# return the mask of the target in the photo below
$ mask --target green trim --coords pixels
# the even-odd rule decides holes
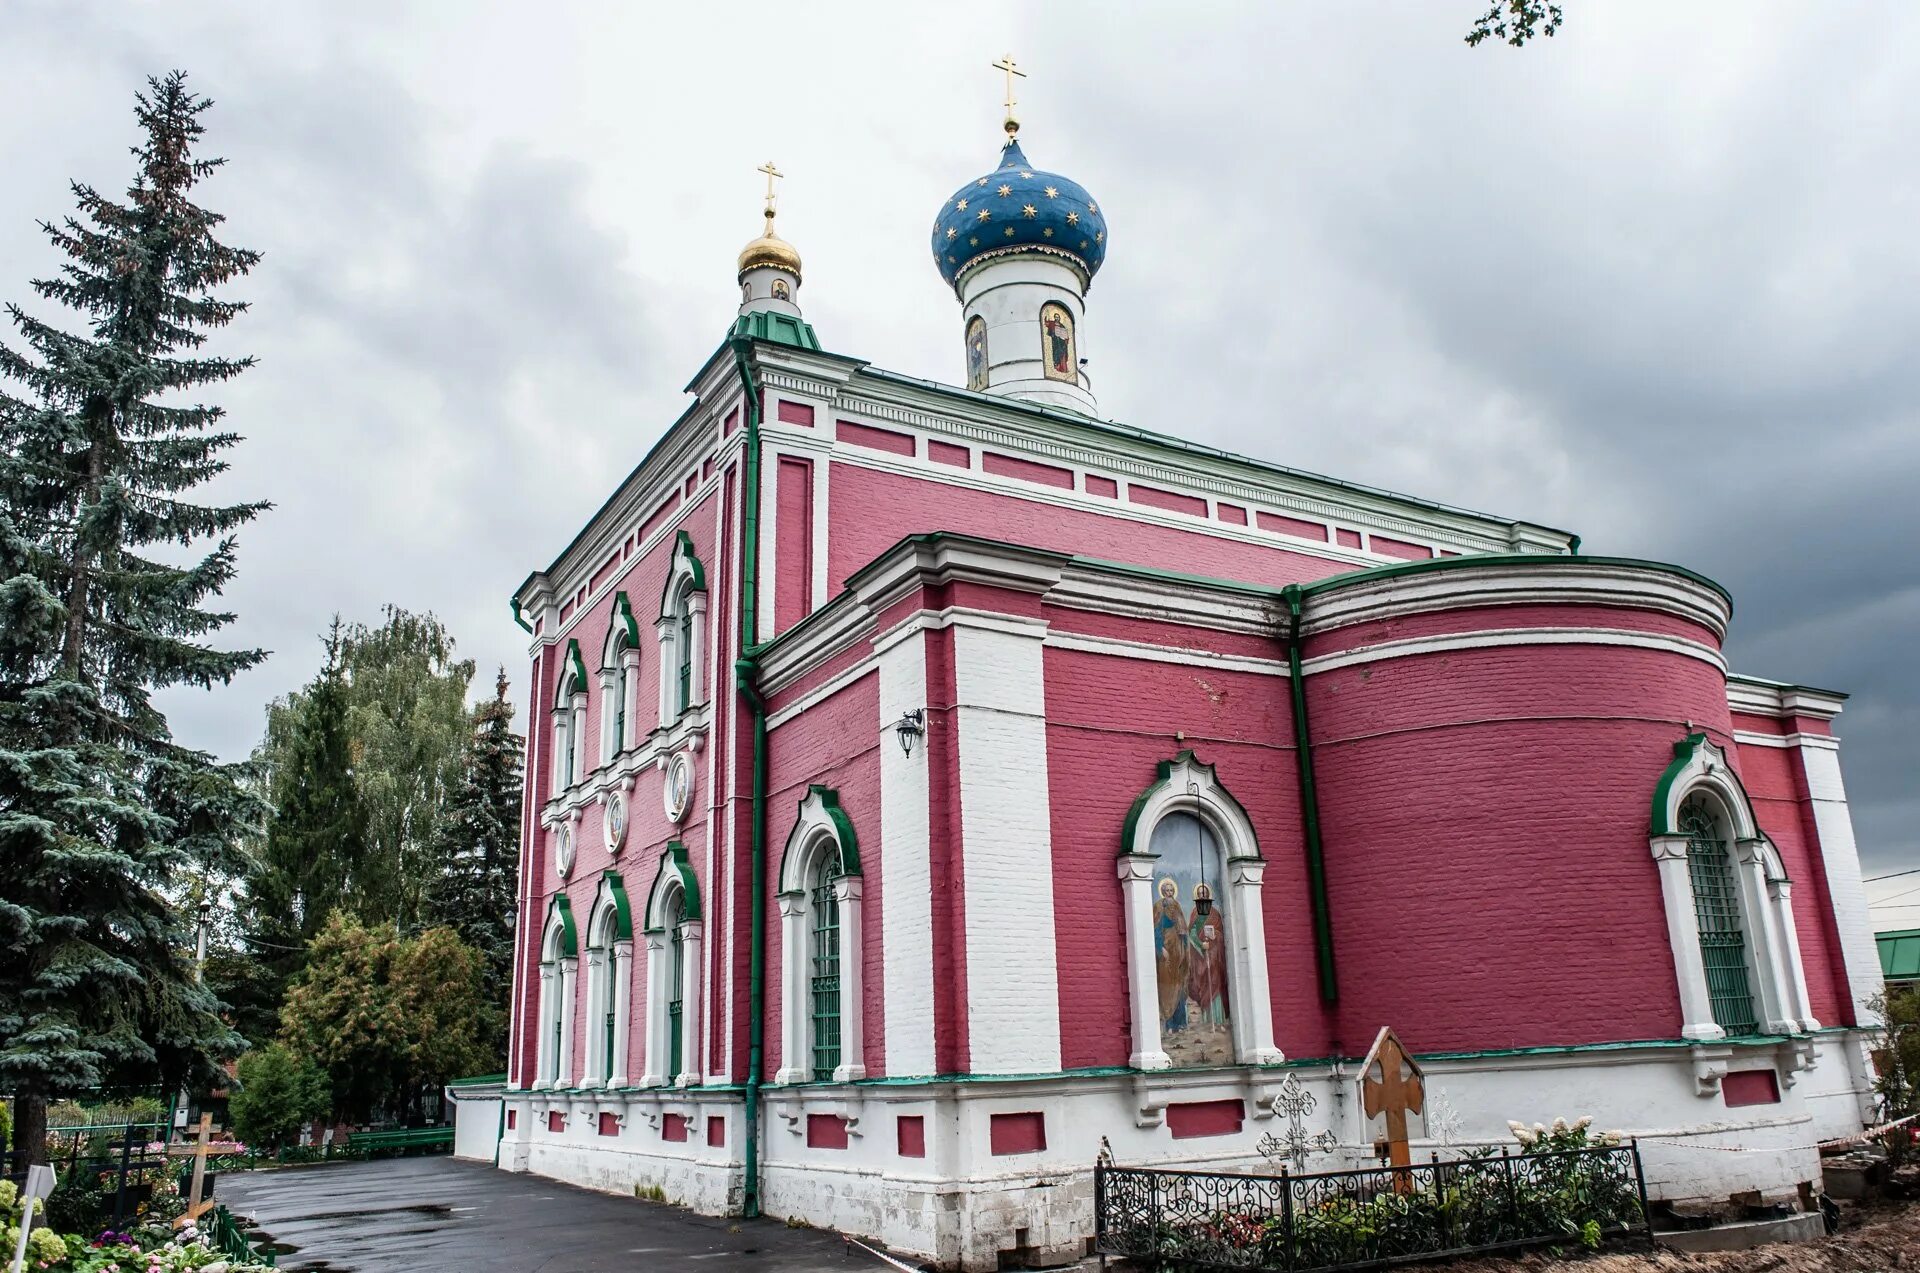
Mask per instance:
[[[821,346],[811,325],[798,317],[765,310],[742,315],[737,319],[730,336],[731,341],[758,340],[820,352]]]
[[[818,795],[824,813],[833,824],[839,860],[838,876],[860,876],[862,872],[857,837],[852,822],[839,803],[837,790],[818,784],[811,784],[798,802],[797,811],[803,811],[808,800]],[[794,847],[790,840],[783,853],[777,878],[784,884],[788,877],[789,859]],[[795,892],[804,892],[804,885],[797,889],[788,889],[782,896]]]
[[[546,919],[542,927],[543,936],[557,909],[562,925],[561,947],[560,954],[561,958],[578,958],[577,933],[568,895],[562,892],[554,895],[550,900]]]
[[[691,535],[684,529],[678,529],[676,534],[674,551],[669,560],[666,582],[663,587],[660,615],[664,619],[672,617],[675,594],[680,590],[676,586],[678,561],[684,556],[689,568],[690,582],[685,590],[703,592],[707,590],[705,568],[697,555]]]
[[[625,591],[617,591],[611,608],[614,622],[625,627],[628,645],[636,650],[640,649],[640,634],[637,622],[634,616],[628,595]]]
[[[447,1086],[454,1087],[481,1086],[505,1082],[507,1075],[503,1073],[466,1077],[448,1081]]]
[[[1920,929],[1885,931],[1876,934],[1877,952],[1884,980],[1892,981],[1908,981],[1920,979]]]
[[[512,617],[515,623],[531,636],[534,632],[532,625],[526,621],[521,608],[517,592],[514,596],[510,597],[510,609]]]
[[[694,921],[702,918],[698,884],[690,865],[688,853],[683,843],[673,839],[666,844],[653,884],[648,893],[648,919],[662,888],[662,883],[670,869],[678,876],[685,896],[685,921]],[[663,926],[651,925],[642,931],[648,934],[658,934],[664,931]]]
[[[612,895],[615,913],[615,924],[613,937],[615,941],[633,941],[633,932],[629,902],[625,889],[622,875],[616,869],[608,868],[601,875],[602,882]]]
[[[1668,809],[1674,784],[1693,761],[1695,754],[1702,745],[1711,741],[1705,732],[1689,733],[1673,745],[1673,759],[1664,770],[1653,791],[1650,824],[1652,836],[1666,836],[1678,834],[1669,819]],[[1737,773],[1730,767],[1725,767],[1723,771],[1742,801],[1747,822],[1758,829],[1759,824],[1752,807],[1751,801]]]
[[[587,694],[589,682],[577,638],[569,638],[563,665],[570,664],[572,668],[572,694]]]
[[[1301,655],[1302,588],[1292,584],[1281,591],[1288,613],[1287,651],[1298,778],[1303,816],[1303,846],[1308,872],[1321,1000],[1329,1004],[1338,1002],[1338,988],[1324,857],[1322,830]]]
[[[1125,818],[1121,834],[1121,857],[1158,858],[1151,850],[1137,845],[1139,819],[1150,800],[1170,784],[1173,768],[1184,763],[1206,771],[1212,782],[1211,789],[1237,812],[1250,829],[1254,824],[1244,807],[1219,779],[1214,765],[1199,761],[1193,749],[1183,749],[1171,759],[1156,762],[1156,779],[1136,797]],[[1227,860],[1263,859],[1256,832],[1251,853],[1229,854]]]

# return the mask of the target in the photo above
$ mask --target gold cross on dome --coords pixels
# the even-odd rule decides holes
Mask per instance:
[[[1018,69],[1010,53],[991,65],[995,68],[1004,72],[1006,79],[1006,98],[1005,102],[1006,116],[1005,128],[1011,138],[1018,130],[1018,123],[1015,116],[1016,98],[1014,81],[1016,77],[1025,78],[1027,73]]]
[[[778,171],[773,162],[770,160],[755,171],[766,174],[767,180],[764,215],[769,225],[768,233],[771,233],[771,227],[775,214],[775,181],[785,175]]]

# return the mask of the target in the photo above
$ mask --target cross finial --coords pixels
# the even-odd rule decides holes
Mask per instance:
[[[1004,72],[1006,79],[1006,118],[1004,126],[1010,142],[1016,138],[1019,126],[1015,113],[1017,103],[1016,98],[1014,81],[1016,77],[1025,78],[1026,72],[1019,70],[1010,53],[1006,54],[998,61],[992,64],[993,68]]]
[[[769,161],[756,170],[767,175],[767,185],[764,214],[768,225],[768,234],[772,234],[772,226],[775,215],[775,181],[785,175],[778,171],[773,162]]]

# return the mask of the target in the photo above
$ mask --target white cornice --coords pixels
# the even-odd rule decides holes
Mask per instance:
[[[1842,711],[1847,696],[1839,693],[1744,676],[1730,676],[1728,682],[1728,699],[1731,710],[1751,714],[1779,717],[1802,715],[1817,719],[1830,720]]]
[[[1074,561],[1063,570],[1058,584],[1047,593],[1047,603],[1078,609],[1156,621],[1171,622],[1250,635],[1272,635],[1278,630],[1279,604],[1276,598],[1235,591],[1209,589],[1205,584],[1192,581],[1119,572]]]
[[[1303,615],[1302,634],[1313,635],[1356,624],[1442,611],[1491,606],[1586,604],[1656,611],[1699,624],[1723,640],[1731,609],[1722,593],[1687,575],[1649,565],[1586,561],[1514,567],[1511,563],[1488,563],[1480,568],[1468,559],[1444,569],[1406,574],[1389,574],[1377,580],[1365,580],[1309,597]]]
[[[1461,633],[1439,634],[1382,642],[1307,659],[1301,664],[1304,676],[1377,661],[1451,651],[1522,646],[1568,645],[1607,646],[1647,649],[1699,659],[1724,672],[1725,662],[1718,650],[1707,644],[1665,634],[1623,629],[1533,628],[1488,629]]]

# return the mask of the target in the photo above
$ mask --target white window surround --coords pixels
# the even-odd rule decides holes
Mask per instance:
[[[610,870],[603,873],[588,922],[588,963],[586,1024],[587,1058],[582,1088],[626,1087],[633,946],[630,916],[622,879],[617,872]],[[609,1067],[605,1022],[608,1012],[613,1014],[612,1057]]]
[[[565,894],[556,895],[550,904],[541,942],[539,1033],[537,1041],[535,1090],[563,1089],[570,1084],[572,1072],[572,1011],[577,965],[577,941],[569,902]]]
[[[1688,837],[1680,831],[1680,809],[1688,799],[1704,795],[1723,817],[1730,837],[1756,1017],[1762,1030],[1773,1035],[1799,1034],[1821,1028],[1812,1016],[1791,904],[1791,885],[1784,874],[1778,852],[1759,829],[1743,786],[1728,764],[1725,751],[1697,732],[1675,744],[1674,758],[1655,787],[1649,844],[1658,868],[1669,939],[1678,985],[1683,1039],[1705,1044],[1726,1038],[1725,1030],[1714,1020],[1699,939],[1688,857]]]
[[[618,592],[615,596],[598,674],[601,704],[600,754],[607,763],[636,746],[638,741],[637,691],[640,663],[640,635],[626,592]],[[623,720],[624,727],[616,737],[616,728]]]
[[[663,729],[672,725],[682,713],[706,701],[704,677],[707,652],[707,594],[704,568],[694,551],[691,537],[683,530],[677,533],[656,627],[660,649],[658,667],[658,723]],[[684,660],[691,668],[685,703],[680,702],[678,673]],[[690,611],[691,623],[683,625],[683,616]],[[683,638],[690,644],[690,650],[681,650]]]
[[[553,795],[557,796],[576,785],[587,771],[585,725],[587,710],[587,680],[577,641],[570,639],[563,654],[553,707],[553,750],[550,767]]]
[[[1162,1044],[1157,992],[1153,916],[1156,854],[1148,851],[1155,825],[1172,813],[1189,813],[1200,819],[1221,843],[1226,863],[1231,944],[1229,959],[1231,1026],[1236,1062],[1245,1065],[1278,1064],[1285,1056],[1274,1044],[1262,896],[1264,867],[1253,826],[1244,809],[1218,781],[1213,766],[1203,763],[1189,750],[1159,764],[1157,779],[1135,802],[1125,824],[1117,867],[1123,895],[1133,1047],[1128,1064],[1139,1071],[1169,1069],[1172,1063]]]
[[[692,1086],[700,1084],[702,1041],[701,1013],[702,925],[699,890],[683,844],[671,840],[664,850],[643,911],[647,993],[644,1067],[639,1087]],[[682,947],[681,986],[671,987],[672,955],[668,918],[684,897],[684,917],[676,928]],[[670,1043],[669,1002],[677,996],[682,1004],[680,1053],[676,1073],[666,1073]]]
[[[809,940],[812,926],[811,888],[825,857],[833,859],[837,873],[832,885],[838,908],[840,1059],[830,1078],[835,1083],[865,1078],[864,1055],[861,918],[862,878],[857,841],[851,821],[839,806],[837,791],[813,784],[801,800],[796,822],[787,839],[779,872],[779,895],[782,940],[781,983],[782,1022],[781,1065],[773,1080],[777,1085],[814,1082]]]

